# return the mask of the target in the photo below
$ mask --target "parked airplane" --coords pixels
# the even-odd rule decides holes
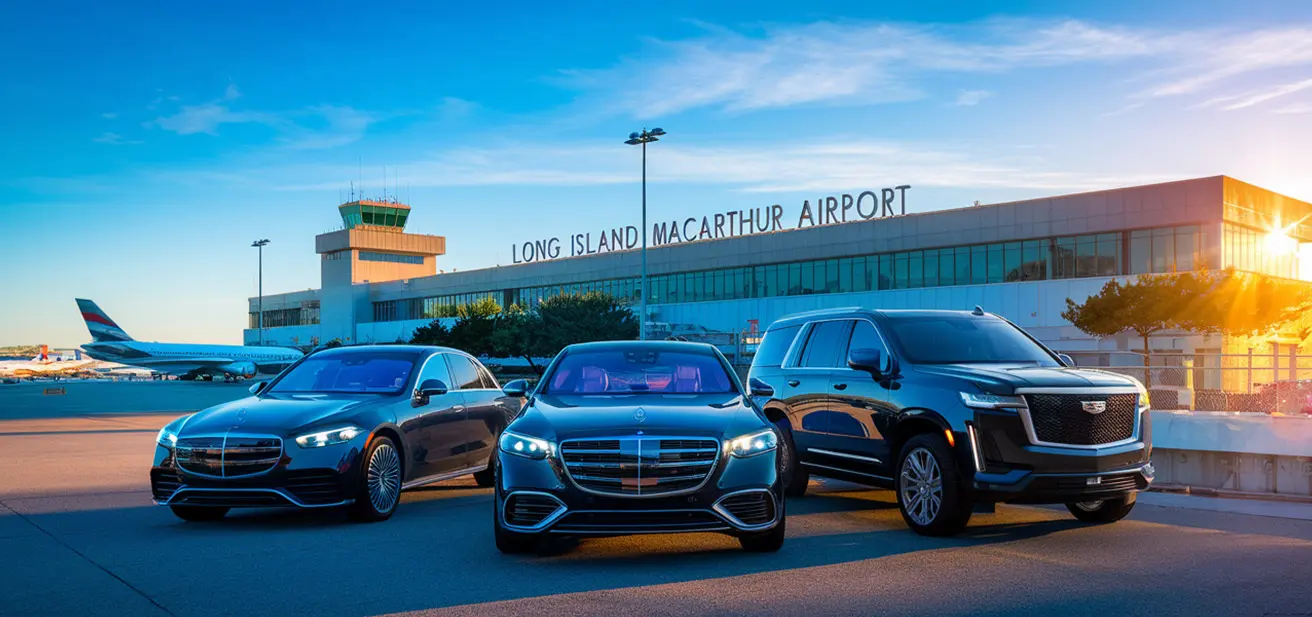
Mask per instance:
[[[30,360],[24,361],[0,361],[0,376],[30,377],[45,376],[71,375],[90,370],[97,363],[92,359],[82,357],[80,351],[75,351],[71,354],[51,354],[48,346],[42,345],[38,354]]]
[[[77,299],[77,304],[94,342],[81,346],[88,356],[94,359],[130,365],[179,376],[185,380],[200,378],[204,379],[250,377],[260,374],[275,374],[304,355],[299,350],[279,347],[180,344],[135,341],[91,300]]]

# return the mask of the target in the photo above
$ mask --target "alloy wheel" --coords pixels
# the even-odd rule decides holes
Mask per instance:
[[[903,506],[908,516],[918,525],[930,525],[936,518],[942,505],[943,495],[943,480],[941,471],[933,454],[927,448],[919,447],[908,454],[901,472],[900,490]]]
[[[387,513],[394,507],[399,499],[400,489],[400,462],[396,451],[391,445],[384,443],[375,449],[369,461],[367,479],[368,495],[375,510],[380,513]]]
[[[1098,499],[1097,501],[1077,502],[1074,505],[1078,508],[1086,512],[1095,512],[1102,508],[1104,501]]]

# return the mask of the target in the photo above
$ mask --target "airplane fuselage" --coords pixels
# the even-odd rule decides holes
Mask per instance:
[[[208,345],[130,341],[93,342],[81,346],[85,353],[94,359],[140,367],[172,375],[200,374],[249,377],[259,374],[275,374],[302,357],[303,353],[296,349],[275,347]]]

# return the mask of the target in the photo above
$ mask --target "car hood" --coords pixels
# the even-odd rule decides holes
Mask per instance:
[[[344,422],[365,407],[380,404],[383,400],[375,395],[329,394],[307,394],[303,395],[270,395],[244,398],[206,409],[188,417],[179,432],[179,437],[225,434],[229,431],[287,436],[339,419]]]
[[[559,441],[564,439],[635,435],[640,431],[645,435],[710,437],[718,439],[731,438],[768,426],[763,419],[743,396],[739,394],[627,394],[614,396],[545,395],[536,397],[508,430]]]
[[[1092,369],[1061,367],[1043,367],[1030,364],[953,364],[949,365],[918,365],[913,368],[918,373],[961,379],[976,383],[988,393],[1007,395],[1012,394],[1019,388],[1039,388],[1043,387],[1062,388],[1137,387],[1137,381],[1123,375]]]

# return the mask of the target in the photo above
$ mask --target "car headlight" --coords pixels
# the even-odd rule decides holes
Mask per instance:
[[[964,404],[968,407],[980,409],[1013,409],[1027,407],[1023,397],[971,392],[961,392],[960,396]]]
[[[554,444],[550,441],[518,434],[508,431],[504,431],[499,439],[499,446],[501,451],[514,455],[537,460],[544,459],[552,454],[554,450]]]
[[[364,431],[354,425],[335,429],[302,435],[295,438],[295,442],[302,448],[314,448],[345,443],[359,435]]]
[[[1141,412],[1147,411],[1150,407],[1150,402],[1149,391],[1138,379],[1130,378],[1133,379],[1138,390],[1138,410]]]
[[[744,458],[758,455],[776,449],[778,441],[776,433],[771,429],[766,429],[728,440],[725,444],[726,453],[737,457]]]
[[[156,440],[158,444],[170,448],[176,447],[177,438],[177,434],[170,429],[170,426],[165,426],[158,432]]]

